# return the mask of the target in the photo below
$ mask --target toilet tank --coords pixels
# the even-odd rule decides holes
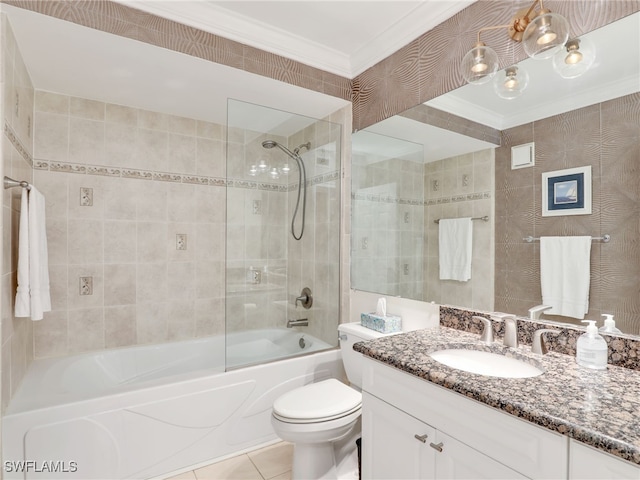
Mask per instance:
[[[362,386],[362,365],[363,359],[361,354],[353,350],[353,345],[358,342],[374,339],[394,334],[384,334],[362,326],[359,321],[352,323],[346,323],[338,325],[341,352],[345,371],[351,385],[361,390]]]

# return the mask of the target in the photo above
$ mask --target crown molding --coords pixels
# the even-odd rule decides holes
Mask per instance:
[[[420,2],[409,14],[383,31],[370,41],[365,41],[363,47],[352,53],[345,53],[290,33],[286,31],[218,6],[211,2],[197,1],[183,1],[115,0],[119,3],[247,45],[338,75],[351,79],[395,52],[472,3],[473,0],[452,1],[447,0]],[[366,9],[361,20],[366,22]]]

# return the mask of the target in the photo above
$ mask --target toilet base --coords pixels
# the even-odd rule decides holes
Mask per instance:
[[[332,480],[358,480],[358,464],[356,440],[361,437],[360,421],[358,421],[352,432],[341,439],[333,442],[310,444],[300,443],[294,444],[292,475],[292,480],[309,480],[313,479]]]
[[[356,441],[361,435],[360,411],[348,416],[350,421],[344,422],[348,418],[340,419],[344,424],[325,430],[329,423],[338,421],[325,422],[325,425],[319,424],[306,426],[319,431],[311,432],[298,430],[299,425],[282,422],[272,416],[272,423],[276,432],[283,440],[291,442],[294,447],[292,473],[292,480],[332,479],[349,480],[358,480],[357,448]]]

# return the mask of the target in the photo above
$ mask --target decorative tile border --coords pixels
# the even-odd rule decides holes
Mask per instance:
[[[22,144],[9,123],[5,120],[4,129],[4,133],[7,138],[13,146],[28,164],[32,167],[34,166],[33,158],[26,148]]]
[[[221,187],[229,187],[270,191],[287,192],[297,189],[297,183],[290,185],[285,185],[261,182],[192,175],[125,168],[89,165],[61,162],[57,162],[38,159],[30,162],[34,169],[55,172],[82,174],[145,180],[199,185]],[[319,175],[307,181],[308,187],[340,179],[340,171],[335,171],[327,174]],[[11,128],[5,124],[5,134]]]
[[[374,194],[365,194],[355,193],[351,192],[351,200],[360,200],[383,203],[391,203],[407,205],[422,206],[431,206],[441,204],[445,204],[485,199],[490,199],[492,194],[489,192],[476,193],[435,199],[422,200],[418,199],[408,199],[397,197]]]

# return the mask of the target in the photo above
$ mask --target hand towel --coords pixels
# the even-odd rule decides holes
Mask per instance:
[[[540,263],[542,303],[554,307],[546,313],[565,316],[583,320],[589,308],[590,264],[590,252],[592,241],[591,236],[578,236],[574,237],[540,237]]]
[[[48,266],[48,255],[46,233],[45,198],[35,187],[31,186],[28,195],[28,204],[26,190],[23,188],[19,230],[18,287],[16,294],[15,317],[29,317],[33,320],[39,320],[43,319],[43,313],[51,310],[50,292]]]
[[[17,277],[17,288],[15,302],[14,313],[15,317],[26,317],[30,316],[29,270],[29,241],[28,230],[29,226],[28,213],[28,190],[23,187],[21,197],[21,207],[19,221],[18,256]]]
[[[441,219],[439,222],[439,268],[441,280],[447,280],[468,281],[471,277],[472,247],[472,221],[470,217],[465,218],[449,219]]]

